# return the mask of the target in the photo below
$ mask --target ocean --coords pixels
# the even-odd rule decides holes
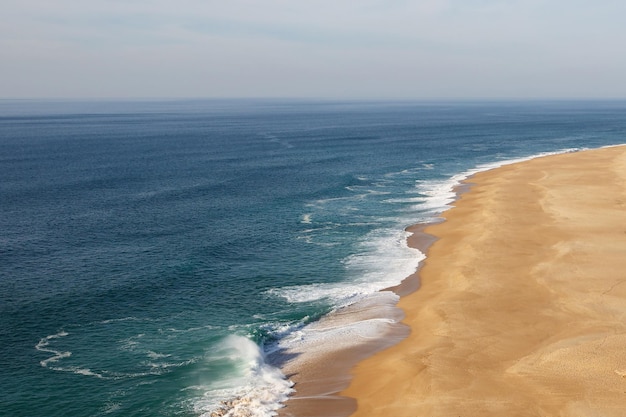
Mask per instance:
[[[270,416],[297,387],[267,358],[270,353],[310,338],[310,326],[329,313],[363,300],[375,300],[379,291],[398,284],[415,270],[425,254],[406,246],[406,226],[433,221],[455,199],[454,186],[474,172],[537,155],[626,143],[626,101],[425,102],[276,100],[164,100],[156,101],[0,100],[0,416],[209,416],[220,409],[229,415]],[[342,323],[368,330],[371,337],[377,337],[376,322]],[[308,349],[324,349],[324,344],[341,343],[332,336],[310,345]],[[225,408],[224,401],[243,398],[236,408]]]

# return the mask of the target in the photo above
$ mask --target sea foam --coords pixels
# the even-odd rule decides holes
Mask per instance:
[[[265,417],[275,415],[277,410],[282,407],[282,403],[287,400],[288,395],[293,392],[293,383],[286,378],[279,369],[267,363],[264,352],[256,343],[246,337],[235,335],[230,335],[224,339],[218,349],[207,357],[208,361],[229,363],[235,367],[236,371],[227,379],[220,380],[218,384],[212,383],[195,388],[205,391],[201,397],[194,400],[193,410],[202,417]]]
[[[406,240],[410,233],[398,228],[373,229],[363,240],[357,244],[357,252],[344,258],[343,262],[347,275],[347,280],[342,282],[312,284],[289,286],[271,289],[265,292],[269,295],[283,298],[291,303],[302,303],[320,301],[329,301],[333,305],[337,307],[347,306],[356,302],[375,292],[397,285],[416,270],[420,262],[426,256],[418,250],[407,246]]]
[[[421,262],[426,258],[425,254],[407,245],[407,239],[411,234],[403,229],[411,224],[408,214],[403,218],[393,219],[396,227],[383,227],[372,230],[357,245],[355,253],[342,260],[348,275],[346,281],[282,287],[269,290],[268,294],[281,297],[292,303],[302,303],[327,300],[335,307],[331,313],[317,322],[295,328],[283,336],[273,348],[274,351],[299,352],[296,359],[286,365],[285,369],[296,370],[308,363],[315,363],[333,352],[360,346],[369,341],[384,337],[388,344],[406,334],[399,326],[403,314],[395,305],[400,297],[390,291],[380,291],[396,285],[415,272]],[[523,158],[505,160],[478,166],[442,180],[417,181],[415,187],[418,196],[410,196],[406,199],[388,200],[389,203],[412,204],[410,215],[413,222],[433,223],[438,221],[438,216],[450,207],[458,197],[457,188],[474,174],[506,165],[556,153],[572,152],[577,149],[568,149],[559,152],[545,153]]]
[[[57,362],[64,358],[70,357],[73,354],[69,351],[62,351],[53,349],[49,347],[51,341],[57,339],[68,336],[69,332],[61,331],[55,334],[47,336],[41,339],[40,340],[35,347],[38,351],[45,352],[53,354],[54,355],[44,360],[40,361],[40,365],[45,368],[49,366],[49,364]]]

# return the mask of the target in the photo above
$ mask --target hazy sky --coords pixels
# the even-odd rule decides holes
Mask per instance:
[[[579,98],[626,97],[626,0],[218,0],[2,0],[0,7],[0,97],[306,97],[371,98],[483,98],[520,97]]]

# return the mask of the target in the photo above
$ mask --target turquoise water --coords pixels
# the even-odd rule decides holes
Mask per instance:
[[[271,415],[292,388],[290,382],[264,358],[277,344],[287,345],[296,333],[339,306],[345,306],[399,282],[414,270],[423,255],[406,247],[404,227],[417,222],[432,221],[454,196],[451,187],[474,170],[544,153],[597,147],[626,142],[626,102],[486,102],[466,103],[255,101],[3,101],[0,109],[0,416],[208,416],[223,401],[242,396],[253,400],[244,406],[255,416]]]

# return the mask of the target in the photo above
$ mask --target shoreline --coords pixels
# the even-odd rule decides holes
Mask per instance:
[[[421,271],[430,256],[428,250],[440,237],[433,230],[447,221],[447,215],[467,192],[471,194],[475,184],[474,178],[483,174],[490,175],[492,172],[541,159],[611,148],[622,147],[626,145],[614,145],[595,149],[567,149],[557,152],[548,152],[526,157],[486,164],[456,175],[451,180],[456,183],[451,190],[455,196],[446,209],[435,216],[431,222],[413,224],[405,229],[410,234],[407,239],[408,246],[428,255],[426,259],[421,261],[415,272],[404,279],[397,285],[383,290],[378,294],[393,293],[399,297],[397,303],[386,300],[378,306],[375,300],[360,302],[340,309],[310,326],[317,327],[322,331],[343,322],[353,324],[359,320],[377,320],[394,318],[380,329],[380,333],[375,338],[364,343],[356,341],[352,344],[322,352],[307,358],[307,362],[291,362],[293,358],[306,351],[306,345],[301,352],[285,352],[291,358],[284,361],[270,355],[270,360],[279,366],[288,378],[296,383],[296,391],[278,412],[279,416],[288,417],[328,416],[339,417],[347,417],[354,414],[359,415],[361,410],[357,408],[358,395],[352,391],[354,373],[365,361],[369,361],[395,347],[406,339],[414,327],[402,319],[406,310],[402,305],[404,299],[419,291],[421,285],[420,278]]]
[[[280,367],[282,373],[295,384],[295,391],[278,411],[278,415],[284,417],[349,417],[356,409],[356,400],[339,394],[350,385],[352,368],[358,363],[387,348],[396,344],[408,336],[409,328],[401,322],[404,316],[403,311],[397,307],[398,296],[387,289],[374,294],[369,297],[354,304],[339,309],[307,326],[310,337],[290,349],[268,355],[269,362]],[[324,349],[320,349],[320,345],[328,344],[328,338],[334,338],[336,342]],[[323,341],[316,339],[317,334]]]
[[[340,394],[350,385],[353,368],[360,362],[398,343],[409,335],[410,328],[402,323],[405,314],[397,305],[400,299],[418,290],[420,286],[420,273],[424,260],[422,259],[413,272],[396,285],[382,289],[365,299],[339,309],[324,316],[318,321],[308,325],[307,329],[322,332],[330,331],[337,326],[348,326],[371,320],[381,320],[385,322],[379,329],[379,333],[365,341],[359,334],[350,344],[343,343],[326,350],[318,351],[315,341],[307,341],[300,346],[272,352],[267,355],[268,363],[278,367],[288,380],[294,384],[295,390],[277,411],[278,417],[348,417],[357,410],[356,399]],[[416,249],[425,257],[429,247],[438,239],[434,236],[425,232],[426,228],[444,221],[439,215],[433,215],[432,220],[407,226],[404,230],[409,233],[406,239],[407,246]],[[465,182],[476,173],[502,166],[498,163],[480,166],[456,175],[450,178],[452,199],[445,206],[450,207],[461,195],[469,190],[472,184]],[[384,298],[385,294],[393,294],[390,300],[377,301],[376,298]],[[504,164],[515,163],[516,159],[504,161]],[[299,356],[306,356],[306,360],[301,360]]]
[[[471,191],[460,196],[452,208],[443,213],[444,222],[426,227],[424,231],[438,237],[422,264],[420,289],[401,298],[397,306],[407,313],[404,322],[413,330],[407,339],[358,363],[352,371],[353,379],[342,395],[355,398],[358,405],[354,416],[372,417],[392,414],[401,416],[500,415],[582,416],[600,412],[610,416],[622,415],[626,389],[626,356],[620,347],[626,342],[626,283],[618,274],[626,267],[626,230],[619,232],[614,230],[626,222],[626,211],[619,208],[626,202],[626,163],[626,146],[615,146],[539,157],[476,173],[471,178]],[[625,249],[616,255],[614,246]],[[576,277],[575,284],[563,277]]]
[[[332,347],[320,351],[315,340],[306,340],[301,346],[268,354],[269,363],[279,367],[285,376],[294,383],[295,391],[278,411],[278,417],[350,417],[357,409],[356,399],[340,394],[350,385],[352,378],[352,371],[358,363],[401,342],[409,336],[410,328],[403,323],[404,311],[397,306],[399,299],[418,290],[420,286],[419,272],[423,264],[422,259],[413,273],[406,277],[397,285],[383,289],[355,303],[338,309],[307,326],[308,332],[331,333],[336,329],[357,329],[351,340],[347,342],[345,333],[339,336]],[[436,218],[431,222],[414,224],[404,230],[410,233],[406,240],[408,246],[417,249],[424,255],[437,238],[425,232],[426,228],[443,220]],[[358,331],[359,324],[364,326],[362,334]],[[297,359],[301,355],[306,355],[305,361]],[[372,329],[372,322],[376,323]]]

